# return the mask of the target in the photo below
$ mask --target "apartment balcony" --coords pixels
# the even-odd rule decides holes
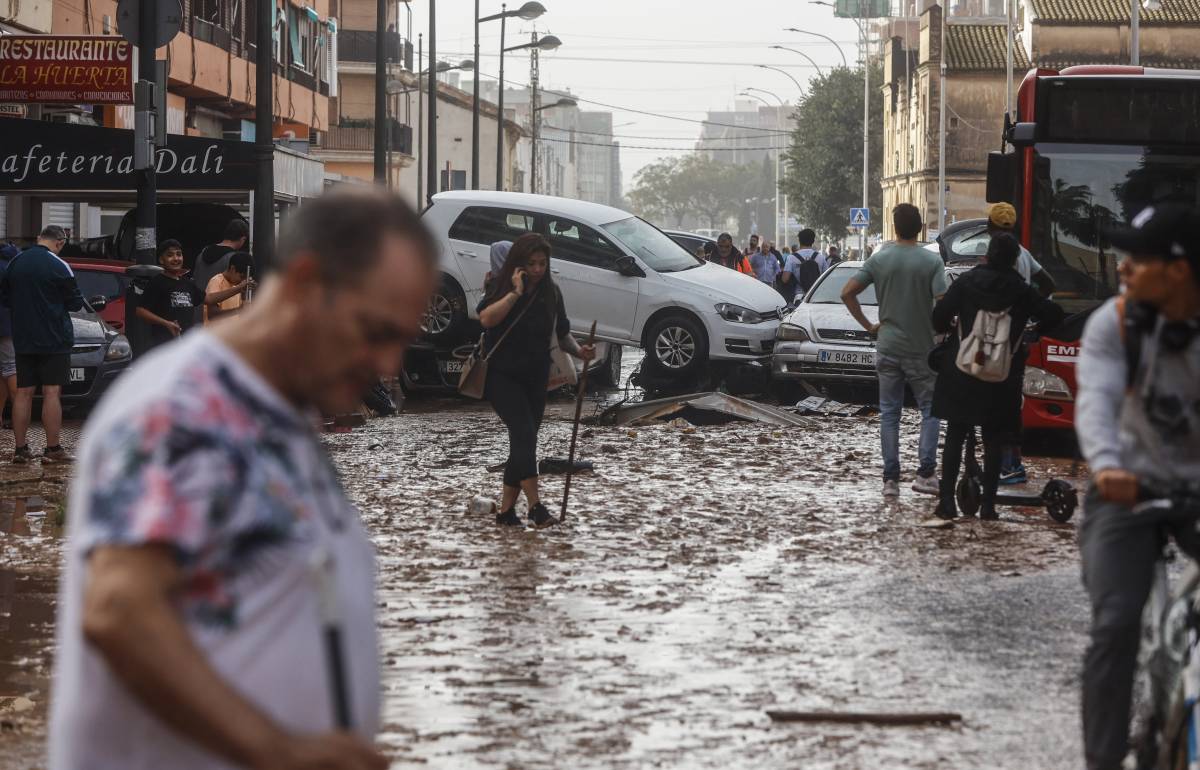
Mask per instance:
[[[340,30],[337,39],[339,63],[374,63],[376,59],[376,31]],[[413,49],[411,43],[402,41],[401,36],[395,32],[385,32],[384,47],[386,59],[391,62],[402,63],[408,71],[413,69]]]
[[[321,133],[315,148],[321,150],[360,153],[374,152],[374,126],[365,121],[361,124],[333,126]],[[412,155],[412,128],[394,119],[390,119],[390,148],[393,152]]]

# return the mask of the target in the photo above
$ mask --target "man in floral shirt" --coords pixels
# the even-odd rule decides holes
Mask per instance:
[[[69,505],[70,541],[60,611],[50,737],[50,767],[54,770],[197,770],[201,768],[384,768],[387,762],[371,744],[380,720],[372,547],[313,430],[312,411],[347,412],[378,378],[396,375],[406,345],[416,336],[434,279],[435,245],[411,209],[393,195],[376,190],[331,195],[305,205],[280,234],[275,272],[246,312],[159,348],[123,377],[88,422]],[[321,586],[331,586],[340,614],[349,730],[338,729],[318,599]]]

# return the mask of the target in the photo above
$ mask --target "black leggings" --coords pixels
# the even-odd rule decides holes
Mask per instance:
[[[503,478],[504,486],[519,487],[522,481],[537,477],[537,437],[544,414],[547,398],[547,376],[517,375],[490,368],[486,385],[486,395],[497,414],[508,428],[510,447]]]
[[[953,499],[963,456],[966,439],[975,426],[964,423],[950,422],[947,427],[942,458],[942,471],[940,489],[942,499]],[[1011,432],[992,427],[984,426],[982,432],[984,455],[982,502],[991,502],[995,499],[999,481],[1002,445],[1012,436]]]

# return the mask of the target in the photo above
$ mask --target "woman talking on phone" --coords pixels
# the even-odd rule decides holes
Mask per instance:
[[[558,522],[540,501],[536,452],[538,434],[545,409],[551,364],[551,342],[556,334],[561,349],[585,361],[591,361],[595,355],[594,346],[582,346],[572,337],[562,295],[550,276],[550,246],[541,235],[530,233],[520,237],[514,242],[498,275],[494,276],[478,309],[479,320],[485,331],[485,347],[492,352],[488,365],[485,396],[508,429],[510,448],[504,473],[502,500],[496,523],[507,526],[522,526],[514,508],[520,493],[524,491],[529,505],[528,518],[536,528],[545,528]]]

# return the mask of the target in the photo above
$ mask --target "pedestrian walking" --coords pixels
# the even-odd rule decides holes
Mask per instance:
[[[214,328],[195,331],[131,368],[104,397],[89,421],[70,501],[70,535],[58,626],[49,743],[50,770],[215,770],[219,768],[328,768],[336,770],[381,770],[389,764],[372,744],[380,723],[380,671],[375,609],[373,548],[314,429],[311,414],[351,411],[378,379],[397,375],[406,346],[420,335],[422,318],[436,278],[437,245],[408,204],[381,189],[341,191],[307,202],[281,225],[274,273],[246,312]],[[342,693],[349,727],[338,727],[333,694]],[[344,653],[335,667],[326,641],[335,631]],[[333,627],[321,621],[331,605],[340,619]]]
[[[193,283],[184,268],[184,257],[181,244],[177,240],[169,239],[159,245],[158,259],[164,271],[150,279],[144,296],[136,311],[138,318],[146,322],[150,329],[150,346],[154,347],[171,341],[194,326],[196,322],[196,310],[206,303],[215,306],[240,294],[245,287],[238,285],[213,293],[211,299]]]
[[[13,402],[13,426],[15,442],[13,464],[26,464],[34,458],[27,444],[27,433],[32,417],[32,405],[35,392],[40,386],[42,394],[42,423],[46,436],[46,444],[41,459],[44,464],[69,462],[73,459],[61,445],[62,410],[61,390],[70,381],[70,357],[74,342],[74,330],[70,312],[82,310],[85,306],[72,270],[58,255],[68,239],[62,227],[51,225],[42,230],[35,245],[22,252],[10,261],[0,284],[0,301],[10,309],[13,325],[12,333],[16,362],[17,389]]]
[[[229,261],[234,253],[246,251],[249,238],[249,227],[246,221],[239,217],[229,221],[226,225],[220,242],[206,246],[199,254],[192,268],[192,279],[197,288],[205,292],[213,277],[222,273],[228,268]]]
[[[801,249],[790,257],[785,265],[782,277],[782,283],[786,292],[790,291],[793,297],[783,296],[790,301],[796,296],[804,296],[813,286],[827,267],[826,257],[815,248],[816,232],[806,228],[797,235]]]
[[[834,245],[830,245],[827,251],[827,266],[833,266],[842,262],[840,250],[838,246]]]
[[[728,233],[722,233],[718,236],[716,252],[712,261],[725,267],[747,275],[754,275],[753,270],[748,259],[741,254],[734,246],[732,236]]]
[[[1006,438],[1002,452],[1000,483],[1006,485],[1027,483],[1029,474],[1023,464],[1022,451],[1022,431],[1020,425]],[[1023,245],[1021,247],[1016,269],[1024,281],[1031,286],[1043,297],[1051,296],[1056,287],[1052,277]],[[998,202],[989,207],[987,230],[990,237],[994,238],[999,235],[1008,234],[1015,236],[1015,228],[1017,217],[1015,208],[1008,202]]]
[[[513,245],[511,240],[502,240],[491,244],[489,256],[489,265],[490,267],[489,278],[498,275],[502,270],[509,251]]]
[[[1052,329],[1061,323],[1065,314],[1059,306],[1041,296],[1021,279],[1016,267],[1020,251],[1019,243],[1009,234],[993,236],[984,263],[961,275],[932,310],[933,331],[949,335],[945,349],[941,352],[933,398],[933,415],[947,423],[943,453],[939,501],[934,515],[949,520],[957,516],[955,490],[967,435],[980,427],[984,446],[984,463],[980,519],[997,519],[994,504],[1000,476],[1001,451],[1004,440],[1020,427],[1026,351],[1020,339],[1028,321],[1036,319],[1042,329]],[[963,369],[959,350],[971,344],[978,326],[978,335],[993,334],[1006,341],[991,357],[998,363],[990,382]],[[1007,377],[998,379],[1007,365]],[[976,356],[988,354],[982,348]]]
[[[247,292],[258,285],[251,277],[253,260],[250,254],[238,252],[230,256],[226,270],[209,280],[205,297],[205,306],[207,313],[206,323],[222,316],[233,314],[241,311],[246,302]]]
[[[912,391],[922,414],[919,443],[919,466],[913,490],[924,494],[938,495],[936,452],[940,430],[939,420],[931,413],[935,375],[928,365],[927,356],[934,343],[931,312],[935,302],[946,293],[947,283],[944,266],[939,255],[922,248],[917,241],[923,225],[919,209],[904,202],[893,209],[893,221],[898,240],[886,245],[860,268],[842,290],[842,300],[862,327],[878,337],[876,348],[876,368],[879,382],[881,446],[883,461],[883,496],[898,497],[901,472],[899,445],[899,425],[907,384]],[[872,324],[865,315],[857,298],[870,284],[876,287],[879,322]]]
[[[1196,531],[1189,516],[1136,515],[1132,510],[1139,500],[1139,488],[1148,487],[1163,495],[1194,488],[1200,476],[1200,260],[1200,210],[1181,204],[1161,204],[1146,209],[1133,218],[1132,225],[1105,234],[1113,246],[1128,253],[1118,264],[1125,293],[1104,303],[1088,319],[1079,350],[1075,422],[1079,445],[1092,477],[1080,533],[1083,581],[1091,602],[1090,642],[1084,658],[1082,714],[1087,770],[1114,770],[1125,766],[1134,678],[1138,660],[1143,614],[1167,531],[1179,541],[1183,553],[1197,553]]]
[[[749,258],[751,269],[758,280],[770,286],[774,287],[780,272],[780,265],[779,260],[771,251],[768,243],[763,242],[758,251]]]
[[[2,417],[7,400],[12,399],[14,404],[17,391],[16,366],[16,356],[13,339],[11,312],[6,305],[0,304],[0,415]],[[9,264],[21,251],[11,243],[0,244],[0,282]]]
[[[528,233],[515,240],[504,265],[479,305],[478,316],[485,331],[483,344],[489,358],[484,394],[509,431],[509,453],[504,472],[502,496],[497,525],[522,526],[514,507],[522,490],[527,498],[529,521],[538,529],[558,523],[540,500],[537,461],[537,438],[544,413],[550,376],[552,341],[556,340],[561,349],[587,362],[595,357],[594,345],[580,346],[572,335],[562,295],[550,276],[550,245],[540,234]]]

